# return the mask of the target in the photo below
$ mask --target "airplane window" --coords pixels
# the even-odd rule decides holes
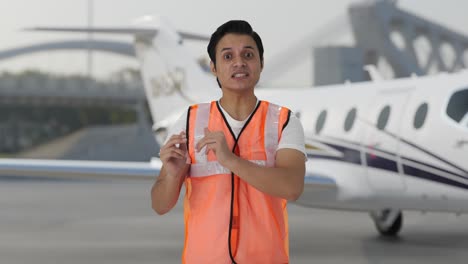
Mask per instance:
[[[317,120],[315,130],[316,130],[316,134],[319,134],[323,128],[326,120],[327,112],[326,110],[322,110],[322,111],[319,115]]]
[[[468,129],[468,112],[467,112],[461,122],[459,122],[463,125],[464,123]]]
[[[390,114],[390,106],[386,105],[381,111],[378,118],[377,127],[379,130],[383,130],[386,126],[388,122]]]
[[[356,116],[356,112],[357,112],[356,108],[352,108],[348,113],[345,120],[344,126],[344,130],[347,132],[352,129]]]
[[[468,89],[463,89],[465,90],[460,90],[454,93],[450,98],[447,107],[446,112],[449,117],[458,123],[462,123],[463,118],[468,114]]]
[[[427,115],[428,109],[428,104],[426,103],[424,103],[420,105],[417,110],[414,117],[414,120],[413,124],[416,129],[418,129],[422,127],[425,121]]]
[[[301,112],[299,111],[295,111],[294,113],[296,117],[300,120],[301,118]]]

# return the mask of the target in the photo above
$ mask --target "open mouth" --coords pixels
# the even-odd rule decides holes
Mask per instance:
[[[230,77],[234,78],[239,79],[248,77],[250,75],[247,73],[244,72],[240,73],[235,73]]]

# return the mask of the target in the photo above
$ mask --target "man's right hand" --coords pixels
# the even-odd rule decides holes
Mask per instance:
[[[160,150],[160,158],[163,164],[161,171],[151,191],[152,203],[152,207],[157,213],[161,215],[166,213],[172,209],[176,203],[179,196],[181,187],[189,169],[190,165],[186,164],[187,154],[187,141],[185,132],[181,132],[180,134],[171,136],[167,142]]]
[[[160,158],[162,162],[168,176],[173,177],[179,176],[186,164],[187,154],[187,140],[186,135],[183,130],[180,134],[176,135],[172,135],[164,146],[160,150]]]

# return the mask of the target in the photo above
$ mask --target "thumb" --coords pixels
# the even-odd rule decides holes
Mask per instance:
[[[186,142],[182,144],[183,143],[179,144],[179,149],[184,150],[184,151],[187,150],[188,141],[187,137],[186,140]],[[186,135],[185,131],[183,131],[178,135],[184,136],[186,137]]]

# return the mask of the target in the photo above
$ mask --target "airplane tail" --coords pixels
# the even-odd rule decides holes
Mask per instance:
[[[213,77],[203,70],[184,44],[184,39],[209,41],[207,37],[184,32],[176,31],[168,21],[162,17],[152,17],[146,16],[133,27],[121,28],[68,28],[40,27],[28,29],[38,31],[83,32],[87,33],[122,34],[133,35],[135,39],[135,51],[141,65],[141,72],[145,91],[153,120],[153,129],[156,133],[163,132],[189,105],[202,102],[208,98],[215,98],[219,97],[220,92]]]
[[[208,98],[212,98],[221,92],[216,86],[216,81],[200,66],[184,44],[183,39],[187,38],[199,40],[203,37],[187,33],[181,34],[174,29],[167,20],[161,17],[154,18],[143,22],[149,26],[157,29],[157,33],[153,36],[146,34],[139,34],[135,35],[135,50],[141,64],[141,72],[147,97],[154,123],[153,128],[157,133],[164,132],[170,121],[176,118],[173,116],[178,116],[191,104],[202,102]]]

